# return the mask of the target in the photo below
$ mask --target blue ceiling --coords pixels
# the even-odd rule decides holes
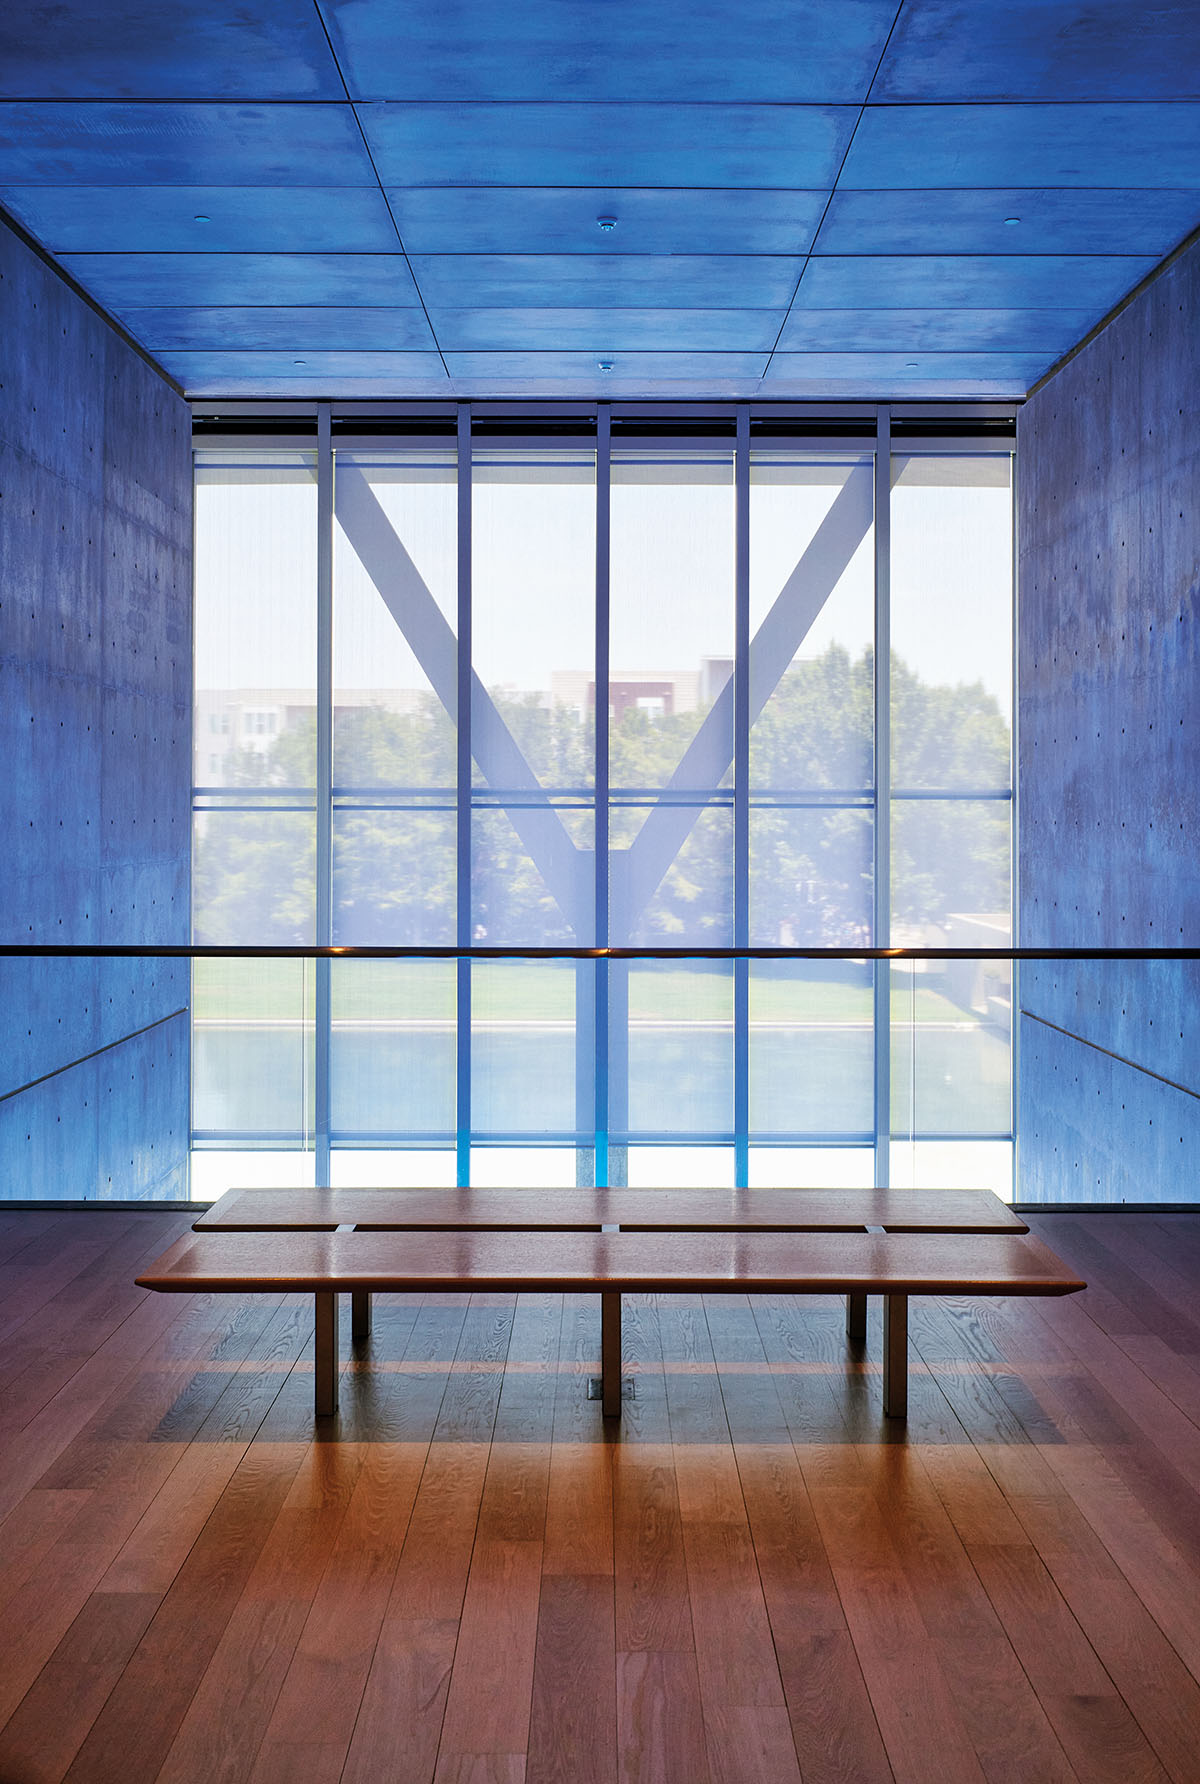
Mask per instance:
[[[192,394],[232,396],[911,398],[1019,396],[1200,222],[1200,0],[1146,6],[1113,0],[521,0],[160,0],[29,0],[0,17],[0,203]]]

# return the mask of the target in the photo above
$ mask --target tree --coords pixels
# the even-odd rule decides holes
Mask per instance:
[[[751,937],[762,944],[843,945],[870,941],[872,872],[873,659],[835,646],[788,668],[752,729],[750,760]],[[333,837],[335,940],[344,943],[450,943],[456,934],[456,742],[449,716],[430,693],[403,711],[377,706],[339,709],[335,716]],[[196,939],[236,942],[312,940],[316,833],[310,802],[283,789],[315,786],[315,718],[305,712],[280,735],[266,754],[241,749],[230,757],[230,785],[280,790],[277,810],[207,812],[197,821]],[[1001,801],[898,800],[892,810],[892,908],[897,922],[939,924],[952,912],[1004,909],[1008,901],[1009,807]],[[1007,787],[1011,738],[999,707],[980,685],[931,686],[892,656],[893,790],[992,790]],[[732,774],[709,791],[690,832],[629,940],[732,943]],[[472,817],[472,915],[475,935],[500,943],[580,943],[522,844],[507,812],[480,784]],[[498,689],[491,697],[581,852],[594,849],[592,718]],[[695,711],[653,716],[632,708],[610,731],[609,847],[615,857],[632,843],[704,716]]]

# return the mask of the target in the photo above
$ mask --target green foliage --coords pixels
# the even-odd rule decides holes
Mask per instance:
[[[788,669],[753,726],[751,749],[751,939],[765,945],[866,944],[870,935],[872,855],[873,660],[836,647]],[[452,943],[455,935],[455,735],[449,716],[431,694],[406,711],[348,706],[335,714],[334,815],[335,940],[344,943]],[[302,942],[313,939],[315,828],[311,799],[281,791],[275,811],[211,812],[197,820],[195,882],[196,940],[238,943]],[[893,911],[900,924],[938,924],[951,912],[1002,910],[1008,903],[1009,809],[1005,802],[898,801],[893,808]],[[994,700],[979,686],[928,686],[898,658],[892,658],[893,779],[895,788],[1003,788],[1009,773],[1009,730]],[[474,813],[472,907],[476,939],[517,944],[589,941],[572,931],[505,812],[483,797]],[[732,942],[732,817],[727,798],[702,810],[629,941]],[[591,792],[593,745],[592,716],[496,690],[492,698],[543,789],[563,801],[558,814],[580,853],[581,884],[589,885],[594,816],[568,791]],[[614,874],[695,733],[701,716],[693,711],[655,717],[633,708],[610,730],[611,850]],[[241,749],[230,756],[226,782],[234,787],[309,788],[315,784],[315,718],[305,712],[262,753]]]

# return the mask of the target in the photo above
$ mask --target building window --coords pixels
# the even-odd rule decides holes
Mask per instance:
[[[896,969],[859,960],[699,961],[698,947],[994,946],[1011,935],[1011,505],[1009,452],[933,441],[892,449],[889,483],[878,478],[872,445],[732,435],[707,440],[504,440],[477,430],[461,476],[453,439],[335,450],[331,673],[318,674],[316,455],[203,447],[197,454],[197,710],[242,702],[244,747],[223,758],[224,784],[196,796],[195,938],[198,942],[651,947],[672,951],[656,961],[348,961],[197,967],[194,1109],[197,1145],[309,1151],[321,1177],[373,1180],[827,1182],[929,1174],[929,1147],[1002,1145],[1011,1134],[1010,977],[1002,972]],[[878,561],[875,509],[882,487],[889,505],[889,558]],[[317,762],[320,705],[329,712],[329,763]],[[875,662],[881,626],[891,635],[887,662]]]

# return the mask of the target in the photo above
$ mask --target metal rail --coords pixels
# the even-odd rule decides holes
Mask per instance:
[[[1200,947],[1010,947],[1006,948],[900,947],[881,948],[855,944],[833,947],[723,946],[632,946],[584,947],[566,945],[368,945],[96,944],[92,945],[0,943],[0,958],[63,959],[123,958],[216,960],[220,959],[305,960],[344,959],[385,960],[459,960],[692,961],[889,961],[898,963],[928,961],[1181,961],[1200,961]]]

